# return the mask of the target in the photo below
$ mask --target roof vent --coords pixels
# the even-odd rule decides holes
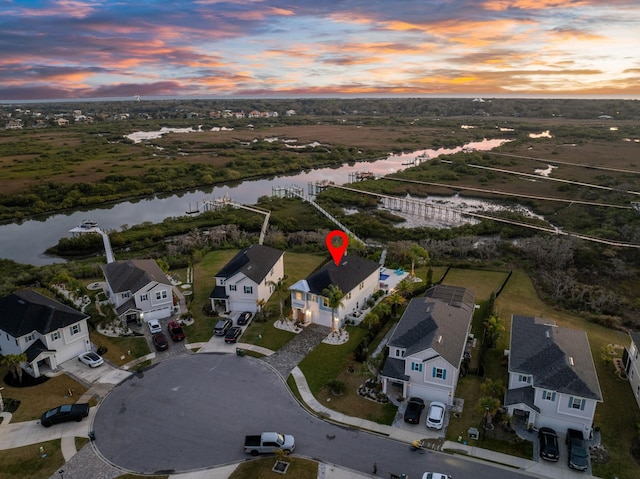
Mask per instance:
[[[569,364],[572,366],[574,366],[574,359],[573,357],[569,357]]]
[[[440,344],[442,342],[443,336],[441,335],[439,335],[437,339],[437,343]]]
[[[550,331],[548,330],[544,332],[546,333],[545,334],[546,338],[550,338]]]

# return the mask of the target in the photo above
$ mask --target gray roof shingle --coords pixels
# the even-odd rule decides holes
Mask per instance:
[[[557,326],[551,320],[518,315],[512,315],[509,372],[532,375],[534,387],[601,401],[602,395],[586,332]]]
[[[46,334],[89,318],[89,316],[57,301],[34,291],[26,289],[15,292],[0,299],[0,329],[16,338],[35,331],[41,334]]]
[[[161,269],[154,259],[136,259],[131,260],[115,261],[102,266],[103,271],[106,279],[114,293],[119,293],[129,291],[135,293],[153,281],[167,285],[171,284],[165,273]]]
[[[351,291],[375,272],[378,272],[380,267],[378,263],[356,255],[348,255],[343,257],[337,266],[334,261],[328,262],[318,270],[307,277],[306,280],[309,288],[309,292],[323,296],[323,290],[332,285],[336,286],[345,294]]]
[[[465,288],[459,287],[438,285],[427,290],[424,297],[416,298],[411,300],[392,335],[388,344],[395,347],[405,348],[405,357],[420,351],[432,348],[453,366],[458,367],[463,354],[474,310],[475,298],[473,292]]]
[[[254,244],[243,249],[234,256],[215,276],[218,278],[228,278],[240,272],[257,284],[262,282],[284,253],[283,251],[267,246]]]

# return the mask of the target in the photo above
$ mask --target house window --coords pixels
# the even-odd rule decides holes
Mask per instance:
[[[56,331],[52,333],[51,332],[50,339],[51,337],[51,341],[55,341],[59,339],[60,339],[61,335],[60,336],[60,331]]]
[[[396,349],[395,356],[398,357],[404,357],[404,351],[399,349]]]
[[[251,286],[244,286],[244,293],[247,294],[253,294],[253,287]]]
[[[237,291],[237,288],[235,284],[231,284],[233,285],[229,285],[229,291]]]
[[[35,339],[35,335],[33,332],[25,337],[25,341],[28,342],[33,341]]]
[[[364,282],[361,282],[359,285],[359,289],[363,289],[364,287]]]
[[[548,391],[544,390],[542,395],[543,399],[549,401],[555,401],[555,396],[557,394],[553,391]]]
[[[634,371],[632,368],[630,372],[629,379],[631,381],[633,379]]]
[[[317,295],[311,294],[310,299],[311,302],[315,303],[317,301],[316,296]]]
[[[323,306],[327,308],[329,307],[329,303],[328,298],[324,297],[322,298],[323,300]]]
[[[412,362],[411,366],[411,370],[414,371],[422,372],[422,363],[420,363]]]
[[[519,375],[518,381],[523,383],[527,383],[530,384],[531,382],[531,376],[523,375]]]
[[[71,336],[72,336],[81,332],[80,324],[75,324],[70,327],[70,332]]]
[[[146,294],[141,294],[140,297],[140,301],[148,301],[148,294],[144,293]]]
[[[574,409],[584,410],[585,400],[580,398],[570,397],[569,400],[569,408]]]
[[[121,297],[125,299],[130,297],[130,292],[123,292]]]
[[[351,298],[351,292],[350,292],[348,293],[347,293],[346,297],[345,295],[346,300],[350,300]]]
[[[432,373],[432,377],[440,379],[446,379],[446,370],[441,368],[435,367],[433,367]]]
[[[301,292],[296,291],[294,294],[295,299],[297,300],[301,300],[303,299],[302,294]]]
[[[640,396],[640,384],[638,387],[637,385],[636,396]]]
[[[156,292],[156,300],[166,299],[167,297],[167,291],[165,290],[161,291]]]

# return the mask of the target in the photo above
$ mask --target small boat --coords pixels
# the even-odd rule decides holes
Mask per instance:
[[[80,228],[87,229],[95,228],[99,225],[98,224],[97,222],[93,220],[89,220],[85,219],[84,221],[83,219],[79,225]]]

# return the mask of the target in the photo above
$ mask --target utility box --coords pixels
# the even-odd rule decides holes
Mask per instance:
[[[476,439],[476,441],[479,437],[479,432],[477,428],[471,427],[468,430],[468,437],[471,439]]]

